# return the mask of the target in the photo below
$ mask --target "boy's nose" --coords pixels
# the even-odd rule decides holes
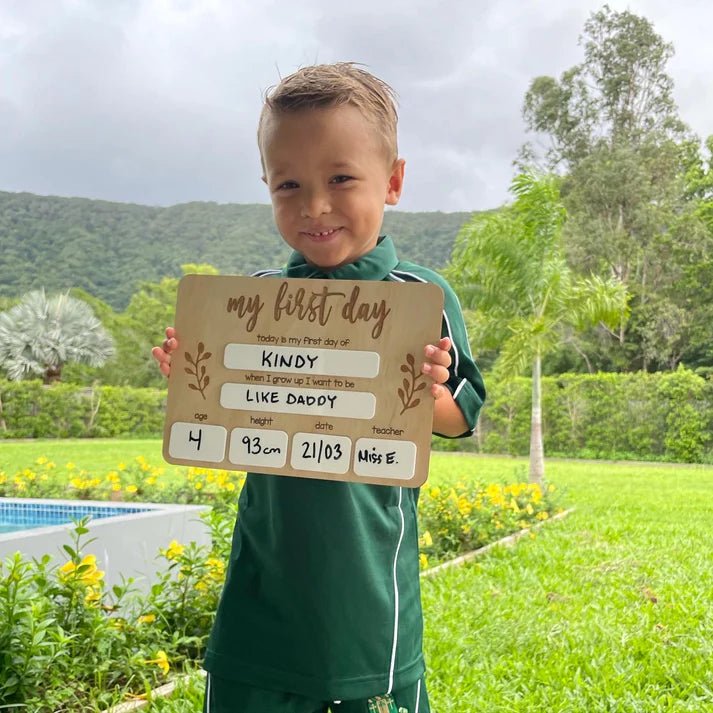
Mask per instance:
[[[304,196],[301,209],[301,214],[303,218],[315,218],[327,213],[331,212],[331,206],[326,193],[319,191],[315,191],[310,193],[306,193]]]

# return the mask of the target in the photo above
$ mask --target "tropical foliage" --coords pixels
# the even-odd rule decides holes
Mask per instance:
[[[532,375],[532,428],[530,478],[541,484],[544,477],[541,406],[541,360],[575,334],[599,322],[615,327],[626,319],[626,292],[618,280],[576,277],[565,261],[561,235],[565,214],[559,199],[558,180],[552,175],[540,177],[522,173],[513,180],[514,203],[496,214],[474,218],[459,234],[447,275],[460,294],[463,306],[474,311],[474,341],[485,348],[498,349],[499,355],[495,368],[503,375],[514,375],[529,367]]]
[[[66,294],[61,294],[48,298],[43,289],[26,294],[19,303],[6,312],[0,313],[0,368],[4,369],[10,379],[17,380],[30,376],[41,376],[45,384],[60,380],[63,367],[68,363],[82,363],[94,368],[102,366],[114,353],[113,341],[87,304]]]

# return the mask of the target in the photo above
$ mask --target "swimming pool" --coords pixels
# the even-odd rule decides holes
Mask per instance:
[[[146,512],[148,508],[138,507],[119,507],[104,505],[77,503],[66,503],[59,504],[50,502],[24,501],[5,502],[0,498],[0,534],[28,530],[39,527],[68,524],[76,520],[89,516],[92,520],[141,512]]]
[[[62,546],[72,544],[73,521],[89,515],[88,534],[83,537],[82,554],[95,554],[100,569],[105,572],[105,582],[108,587],[121,583],[124,578],[133,577],[138,588],[148,590],[166,564],[159,556],[159,550],[167,548],[173,539],[184,545],[190,542],[211,546],[210,528],[200,518],[200,512],[211,509],[206,506],[147,503],[110,503],[99,501],[85,501],[8,498],[0,497],[0,561],[19,552],[23,559],[41,558],[49,554],[60,566],[68,557]]]

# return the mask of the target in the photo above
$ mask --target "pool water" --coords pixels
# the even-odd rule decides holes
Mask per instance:
[[[17,531],[19,530],[28,529],[27,526],[21,525],[3,524],[5,523],[0,522],[0,534]]]
[[[0,534],[29,530],[35,528],[67,524],[87,516],[93,519],[119,516],[135,513],[146,512],[148,508],[134,507],[120,507],[91,505],[78,503],[74,504],[60,503],[62,504],[3,502],[0,498]]]

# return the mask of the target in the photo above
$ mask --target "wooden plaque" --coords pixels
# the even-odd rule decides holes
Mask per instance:
[[[175,324],[179,347],[172,356],[162,454],[169,463],[333,480],[416,487],[427,480],[433,415],[430,380],[421,374],[424,347],[440,340],[444,292],[431,283],[237,277],[188,275],[180,281]]]

